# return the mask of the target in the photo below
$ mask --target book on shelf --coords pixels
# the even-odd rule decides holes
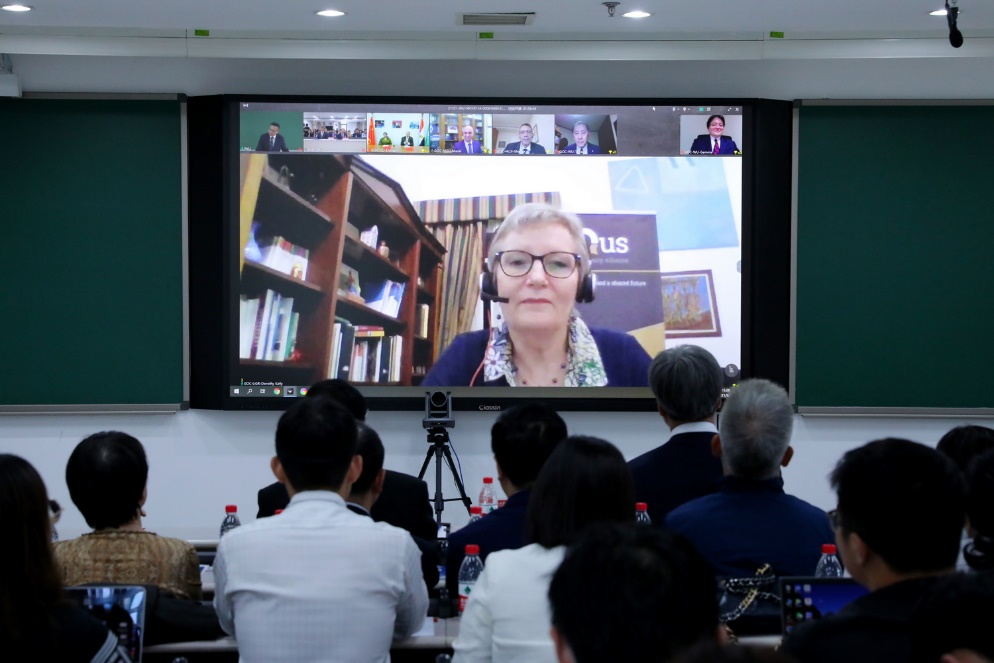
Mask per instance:
[[[300,280],[306,280],[310,250],[292,243],[280,236],[261,238],[257,241],[262,255],[258,263]]]
[[[383,327],[374,325],[356,325],[356,337],[382,337],[385,335],[385,331]]]
[[[385,280],[373,286],[371,297],[366,298],[366,305],[375,310],[394,318],[398,317],[402,300],[406,285],[405,283],[389,280]]]
[[[268,288],[258,299],[241,298],[240,306],[239,358],[272,361],[287,361],[295,344],[300,315],[293,311],[293,298],[285,297]]]
[[[343,323],[341,329],[341,340],[338,355],[337,377],[344,380],[353,380],[351,370],[353,350],[355,343],[355,326]]]
[[[430,308],[428,304],[422,303],[417,306],[415,317],[415,326],[417,337],[426,338],[429,336],[429,330]]]

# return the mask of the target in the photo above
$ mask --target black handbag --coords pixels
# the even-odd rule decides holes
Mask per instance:
[[[752,577],[723,578],[718,582],[719,593],[719,621],[732,630],[736,636],[780,634],[782,624],[780,591],[778,578],[772,574],[769,564],[764,564]]]

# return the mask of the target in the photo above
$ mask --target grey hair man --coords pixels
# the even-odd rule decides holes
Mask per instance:
[[[670,511],[689,501],[715,492],[722,477],[722,464],[711,452],[711,442],[717,433],[716,414],[722,398],[723,374],[717,360],[705,349],[692,345],[681,345],[660,352],[650,364],[648,381],[656,400],[658,411],[669,430],[669,439],[662,445],[636,458],[629,463],[636,489],[636,500],[647,503],[649,516],[659,526]]]
[[[820,557],[822,545],[834,543],[834,534],[825,511],[785,493],[781,473],[794,455],[790,445],[794,410],[783,387],[766,380],[751,378],[733,389],[722,410],[719,434],[711,441],[712,452],[721,459],[724,475],[717,493],[690,502],[670,513],[665,522],[666,528],[689,538],[719,577],[752,576],[761,565],[769,564],[774,575],[800,576],[813,575]]]

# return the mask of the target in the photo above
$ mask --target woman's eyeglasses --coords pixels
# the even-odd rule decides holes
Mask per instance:
[[[541,261],[546,274],[553,278],[566,278],[572,275],[581,261],[581,255],[565,252],[553,252],[542,255],[535,255],[522,251],[513,250],[497,252],[495,256],[503,272],[510,277],[522,277],[530,272],[536,259]]]

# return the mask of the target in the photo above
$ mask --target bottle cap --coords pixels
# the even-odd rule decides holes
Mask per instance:
[[[235,505],[226,505],[225,508],[225,512],[228,513],[237,513],[237,506]]]
[[[644,512],[647,511],[647,503],[643,502],[637,502],[635,505],[636,511],[640,512]]]
[[[836,554],[837,550],[835,544],[823,544],[821,550],[823,554]]]
[[[492,484],[493,482],[493,478],[491,477],[484,477],[483,479],[483,483],[486,484]]]
[[[470,510],[471,515],[482,515],[482,507],[480,506],[472,506],[471,505]]]
[[[475,544],[468,544],[465,548],[465,554],[470,555],[478,555],[480,551],[479,545]]]

